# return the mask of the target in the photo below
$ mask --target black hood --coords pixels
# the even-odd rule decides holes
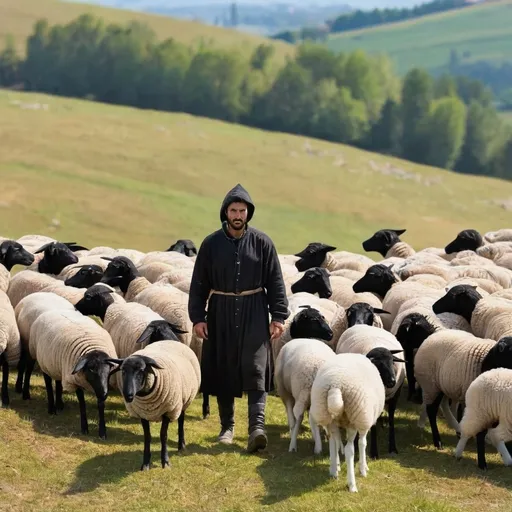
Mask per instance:
[[[229,205],[234,202],[245,202],[248,206],[247,224],[250,221],[254,213],[255,207],[249,194],[241,184],[237,184],[233,189],[228,192],[223,201],[220,212],[220,218],[222,222],[227,221],[226,210]]]

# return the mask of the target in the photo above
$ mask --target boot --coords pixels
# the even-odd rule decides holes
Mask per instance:
[[[258,451],[267,447],[267,437],[265,431],[265,409],[267,393],[263,391],[252,390],[248,392],[248,420],[249,426],[248,431],[249,435],[247,449],[247,453],[253,453]]]
[[[218,442],[225,444],[232,444],[234,435],[234,397],[217,397],[217,401],[221,425],[221,430],[218,437]]]

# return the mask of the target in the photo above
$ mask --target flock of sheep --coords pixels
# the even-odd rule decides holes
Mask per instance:
[[[462,231],[444,248],[429,247],[418,251],[399,239],[405,230],[382,229],[362,243],[363,251],[380,253],[381,261],[321,243],[311,243],[296,255],[279,255],[291,313],[280,338],[272,343],[276,390],[286,410],[290,432],[289,451],[296,451],[299,428],[307,411],[316,454],[322,451],[321,428],[329,439],[330,475],[337,478],[340,467],[340,453],[346,456],[348,490],[357,492],[354,467],[355,445],[358,436],[360,475],[367,476],[366,443],[370,431],[370,458],[378,458],[376,425],[387,405],[389,432],[388,452],[397,453],[393,415],[403,386],[407,380],[408,399],[419,404],[419,426],[423,428],[428,417],[435,447],[442,447],[436,420],[438,409],[460,438],[455,455],[459,459],[469,438],[476,436],[479,468],[486,469],[485,446],[487,441],[497,449],[506,465],[512,464],[505,442],[512,440],[512,228],[483,234],[473,230]],[[140,419],[144,432],[143,470],[150,467],[150,422],[161,421],[161,465],[168,467],[167,432],[169,423],[178,420],[178,450],[185,446],[184,422],[186,409],[200,391],[202,339],[195,337],[188,314],[188,293],[197,250],[191,240],[179,240],[167,250],[144,253],[136,250],[99,247],[91,249],[39,235],[27,235],[15,240],[0,238],[0,362],[3,374],[1,396],[3,406],[9,406],[8,377],[10,367],[17,370],[16,392],[30,400],[30,379],[36,363],[43,375],[48,397],[48,413],[54,414],[63,408],[63,391],[77,393],[82,433],[89,433],[84,390],[97,397],[100,437],[107,438],[104,410],[109,391],[119,389],[130,416]],[[209,415],[209,397],[203,395],[203,418]],[[26,267],[15,274],[10,271],[18,264]]]

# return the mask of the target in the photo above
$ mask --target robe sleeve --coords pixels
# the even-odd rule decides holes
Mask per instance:
[[[193,325],[202,322],[206,322],[206,317],[207,313],[206,308],[209,293],[211,289],[208,270],[209,256],[206,241],[203,241],[199,249],[196,259],[190,286],[189,295],[188,310],[190,319]]]
[[[272,241],[268,239],[265,245],[266,256],[265,259],[266,263],[265,268],[265,281],[264,285],[267,291],[267,298],[272,321],[283,323],[289,317],[288,302],[286,294],[286,289],[282,274],[281,268],[276,249]]]

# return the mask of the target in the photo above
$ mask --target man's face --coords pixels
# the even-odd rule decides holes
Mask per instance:
[[[246,204],[242,202],[234,202],[229,205],[227,211],[227,220],[229,225],[233,230],[238,231],[242,230],[244,228],[247,218],[248,213]]]

